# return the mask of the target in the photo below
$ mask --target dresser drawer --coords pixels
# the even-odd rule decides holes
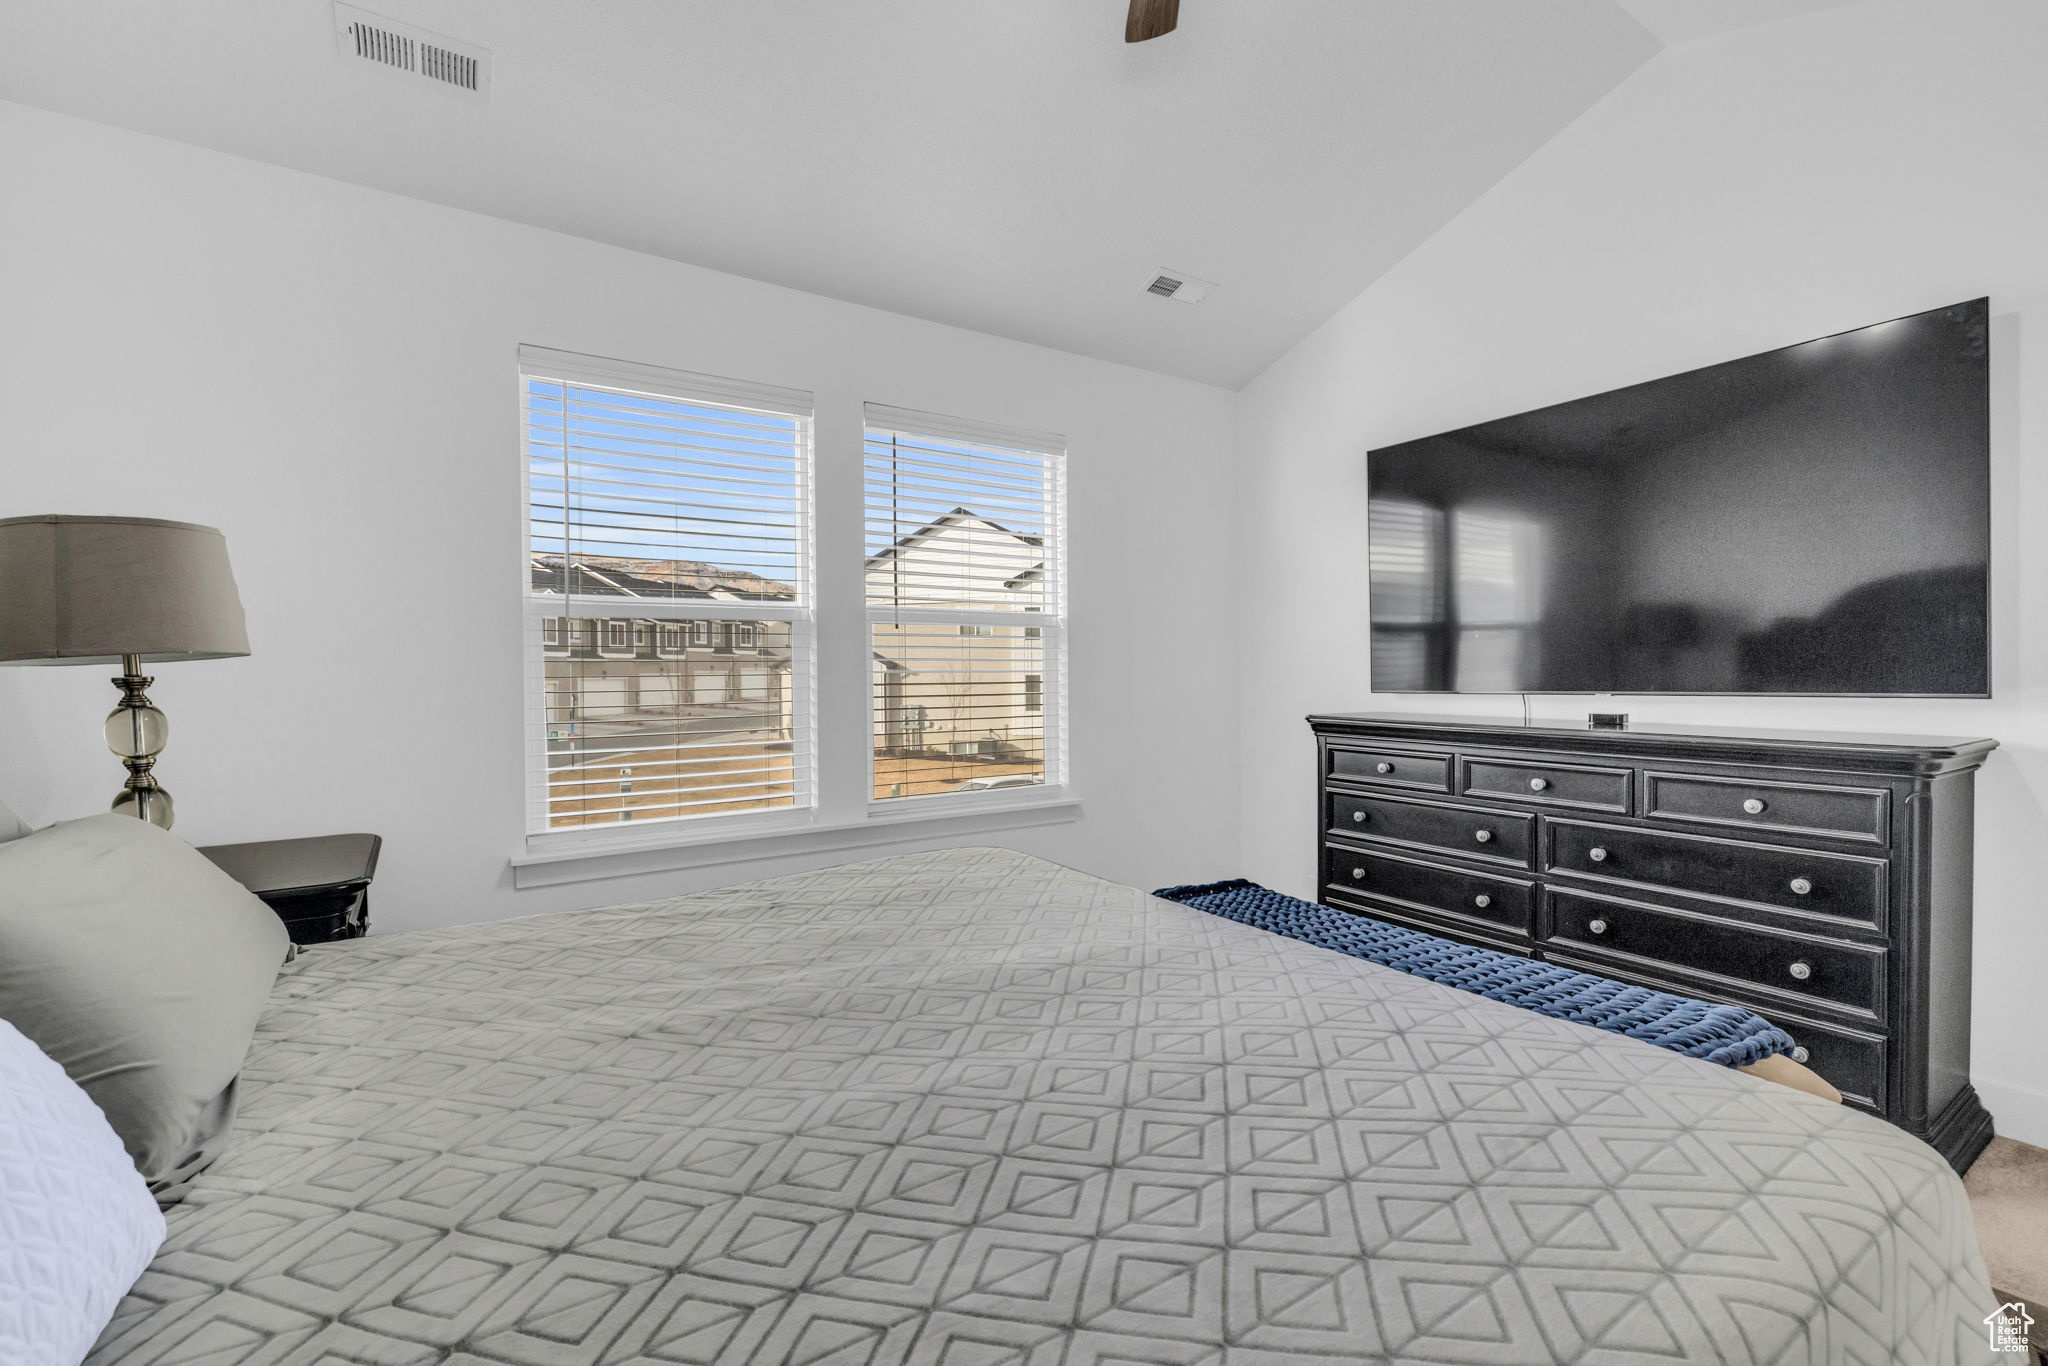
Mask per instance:
[[[1365,894],[1355,893],[1343,887],[1326,888],[1324,900],[1326,906],[1392,925],[1412,929],[1463,944],[1508,953],[1527,958],[1532,957],[1532,940],[1484,922],[1442,913],[1414,909],[1403,903],[1384,902]]]
[[[1752,926],[1552,888],[1548,944],[1616,953],[1755,985],[1779,993],[1881,1017],[1885,950],[1776,932]]]
[[[1881,1114],[1886,1111],[1885,1082],[1885,1039],[1878,1037],[1791,1018],[1772,1018],[1793,1040],[1795,1045],[1794,1060],[1803,1063],[1841,1091],[1846,1101]]]
[[[1671,819],[1886,843],[1889,835],[1889,794],[1885,789],[1753,781],[1741,779],[1651,772],[1645,774],[1645,816],[1654,819]]]
[[[1376,748],[1357,748],[1333,745],[1326,750],[1327,777],[1388,787],[1443,793],[1451,792],[1452,759],[1449,755]]]
[[[1379,796],[1332,792],[1326,794],[1327,829],[1333,833],[1427,849],[1441,850],[1488,861],[1527,867],[1533,840],[1533,817],[1521,814]]]
[[[1474,928],[1496,933],[1503,930],[1521,937],[1531,933],[1535,885],[1527,881],[1453,869],[1414,860],[1333,844],[1325,848],[1325,883],[1329,888],[1363,894],[1404,907],[1482,922]]]
[[[1887,863],[1882,859],[1824,853],[1708,837],[1553,819],[1547,823],[1544,870],[1724,898],[1836,919],[1882,930]]]
[[[1736,988],[1711,998],[1755,1011],[1785,1031],[1795,1043],[1794,1060],[1809,1067],[1842,1092],[1846,1102],[1882,1116],[1886,1110],[1886,1041],[1882,1036],[1855,1031],[1839,1025],[1823,1025],[1780,1008],[1764,993],[1752,993]],[[1703,999],[1699,987],[1591,954],[1545,950],[1544,961],[1665,992]]]
[[[1629,814],[1632,770],[1524,761],[1470,759],[1465,761],[1461,790],[1465,795],[1504,798],[1556,807]]]

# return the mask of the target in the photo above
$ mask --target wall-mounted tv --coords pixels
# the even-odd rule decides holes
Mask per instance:
[[[1788,694],[1988,696],[1989,433],[1987,303],[1982,298],[1368,453],[1372,688],[1377,692]]]

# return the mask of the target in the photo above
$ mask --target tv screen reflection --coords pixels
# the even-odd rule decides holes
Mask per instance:
[[[1369,453],[1369,525],[1373,690],[1380,692],[1717,693],[1982,696],[1988,692],[1989,423],[1986,301],[1978,300]]]

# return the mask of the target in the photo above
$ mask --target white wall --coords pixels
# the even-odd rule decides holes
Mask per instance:
[[[0,516],[55,512],[161,516],[223,528],[248,610],[251,658],[160,666],[153,692],[175,731],[159,773],[179,801],[179,833],[197,844],[369,829],[387,840],[372,909],[382,931],[630,900],[860,857],[859,851],[513,892],[506,862],[522,840],[520,578],[523,540],[514,348],[524,342],[816,391],[822,561],[850,571],[825,585],[821,670],[837,680],[840,748],[829,782],[847,797],[864,781],[866,650],[858,620],[860,408],[863,399],[1066,434],[1070,442],[1072,746],[1080,822],[981,837],[1141,886],[1225,876],[1236,867],[1234,689],[1227,634],[1212,606],[1165,586],[1230,579],[1229,448],[1234,397],[1226,391],[876,311],[3,103],[0,110]],[[0,669],[0,795],[37,823],[103,810],[122,774],[98,737],[113,695],[104,669]]]
[[[1383,709],[1502,713],[1500,699],[1378,699],[1367,690],[1365,450],[1984,294],[1993,300],[1995,700],[1979,702],[1617,698],[1614,707],[1644,720],[1996,736],[2004,745],[1979,778],[1974,1075],[2003,1132],[2048,1144],[2048,1051],[2041,1050],[2041,976],[2048,963],[2048,913],[2040,851],[2048,846],[2048,633],[2041,630],[2048,545],[2048,351],[2030,344],[2027,321],[2048,307],[2048,7],[2030,0],[1875,1],[1677,47],[1661,54],[1245,390],[1240,407],[1240,500],[1246,527],[1242,663],[1245,875],[1300,893],[1314,883],[1314,768],[1305,712]],[[1584,701],[1538,698],[1537,715],[1584,716]]]

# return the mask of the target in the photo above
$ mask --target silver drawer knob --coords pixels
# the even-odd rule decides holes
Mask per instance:
[[[1392,763],[1383,761],[1376,764],[1376,771],[1381,774],[1389,774],[1393,772],[1396,767]]]
[[[1363,810],[1355,810],[1353,814],[1353,818],[1355,822],[1365,822],[1368,818],[1368,813]]]
[[[1812,892],[1813,886],[1811,881],[1803,877],[1792,879],[1788,888],[1795,894],[1804,896]]]
[[[1608,922],[1603,919],[1594,919],[1589,921],[1587,928],[1591,934],[1604,934],[1608,928]]]
[[[1761,814],[1767,809],[1767,805],[1762,799],[1750,798],[1742,801],[1742,810],[1747,813],[1753,815]]]
[[[1364,880],[1367,875],[1367,870],[1363,867],[1354,867],[1351,871],[1351,875],[1354,880]]]
[[[1479,894],[1474,897],[1473,902],[1475,906],[1483,909],[1491,905],[1491,899],[1490,895],[1484,894]]]
[[[1605,862],[1609,856],[1609,852],[1603,847],[1596,846],[1588,850],[1588,857],[1592,862],[1599,863]]]
[[[1803,1064],[1809,1060],[1811,1053],[1803,1046],[1795,1045],[1789,1056],[1792,1061]]]
[[[1490,842],[1493,838],[1492,831],[1486,829],[1480,829],[1474,832],[1474,840],[1482,844]]]
[[[1539,777],[1529,779],[1528,785],[1531,790],[1539,792],[1546,790],[1550,785],[1549,780]]]
[[[1794,979],[1803,981],[1809,979],[1812,974],[1812,966],[1804,961],[1794,961],[1787,970]]]

